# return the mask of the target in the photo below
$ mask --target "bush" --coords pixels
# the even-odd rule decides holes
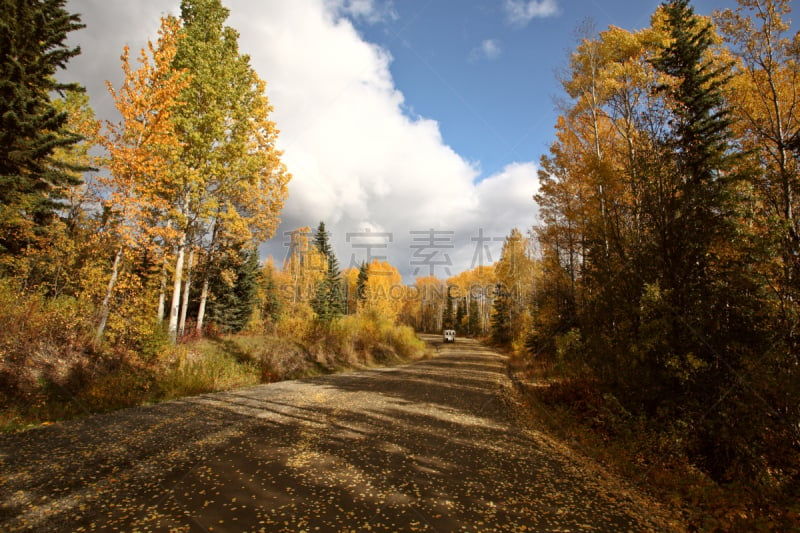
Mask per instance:
[[[7,402],[17,396],[35,395],[43,382],[62,387],[78,369],[86,365],[90,354],[93,308],[68,295],[48,299],[42,293],[22,291],[6,280],[0,280],[0,345],[0,389]]]

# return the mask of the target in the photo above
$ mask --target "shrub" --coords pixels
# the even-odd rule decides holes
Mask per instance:
[[[44,382],[62,386],[76,369],[86,365],[90,349],[92,308],[70,296],[59,296],[51,299],[38,292],[26,292],[19,289],[7,280],[0,280],[0,332],[0,387],[7,400],[18,395],[34,394]]]

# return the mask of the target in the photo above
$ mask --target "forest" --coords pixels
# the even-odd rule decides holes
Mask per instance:
[[[292,177],[282,160],[265,84],[238,48],[236,31],[225,24],[228,13],[219,0],[182,0],[180,18],[164,17],[158,34],[143,51],[120,50],[124,84],[108,87],[121,118],[116,122],[97,120],[81,86],[56,82],[55,74],[81,51],[65,45],[68,33],[81,28],[80,16],[66,12],[64,0],[10,3],[0,17],[3,56],[0,65],[0,425],[8,430],[91,412],[362,365],[424,357],[427,348],[414,334],[452,328],[503,348],[533,387],[531,408],[567,416],[615,454],[626,457],[648,483],[665,483],[688,506],[701,507],[699,529],[781,529],[800,521],[800,97],[800,33],[791,34],[790,0],[738,0],[738,6],[700,17],[687,0],[666,1],[653,13],[650,26],[639,30],[583,25],[559,79],[563,88],[552,146],[539,164],[538,223],[507,234],[499,261],[442,280],[429,275],[405,286],[398,268],[380,260],[341,270],[324,222],[292,231],[289,252],[282,264],[259,258],[258,246],[274,235]]]
[[[553,380],[538,397],[545,403],[566,404],[608,442],[627,444],[630,458],[648,472],[676,472],[684,478],[683,496],[713,516],[701,529],[791,529],[797,526],[800,479],[800,305],[800,219],[798,215],[800,128],[798,109],[800,34],[790,32],[791,2],[776,0],[739,0],[738,7],[717,12],[711,17],[698,16],[686,0],[666,2],[653,14],[650,27],[635,31],[614,27],[598,32],[586,26],[561,77],[564,95],[554,143],[540,164],[540,222],[529,237],[527,277],[519,287],[507,286],[495,303],[495,341],[515,343],[542,376]],[[714,506],[700,494],[701,478],[713,480],[713,486],[737,487]],[[774,505],[785,510],[782,521],[769,513]]]

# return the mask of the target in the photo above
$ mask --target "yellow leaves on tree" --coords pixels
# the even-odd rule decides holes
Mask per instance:
[[[116,91],[109,82],[108,87],[122,118],[118,124],[106,123],[106,132],[101,141],[108,154],[106,163],[111,175],[99,179],[109,193],[106,206],[119,219],[118,233],[127,246],[144,242],[139,238],[142,234],[165,233],[164,216],[171,211],[170,197],[168,193],[170,179],[175,176],[178,150],[180,146],[171,117],[180,103],[179,96],[190,80],[187,73],[173,70],[172,64],[177,48],[180,26],[178,19],[168,17],[162,19],[157,46],[149,41],[147,50],[142,49],[138,61],[140,66],[134,70],[129,61],[129,50],[126,46],[121,57],[124,79],[122,87]]]
[[[111,215],[114,232],[120,243],[114,258],[108,283],[99,314],[96,342],[101,341],[108,318],[110,301],[117,281],[126,249],[141,245],[151,249],[167,243],[154,240],[159,236],[165,240],[172,237],[168,215],[172,210],[170,190],[176,172],[177,154],[180,147],[171,118],[180,101],[179,96],[190,80],[186,73],[172,68],[179,38],[180,22],[168,16],[162,19],[157,47],[151,42],[140,53],[138,69],[134,70],[129,61],[129,50],[126,45],[121,58],[124,75],[123,85],[118,91],[107,84],[122,118],[118,124],[106,123],[106,133],[99,138],[107,153],[106,165],[111,174],[98,179],[107,192],[106,209]]]
[[[401,276],[396,268],[387,262],[375,259],[368,266],[368,278],[366,286],[366,299],[363,306],[365,310],[387,320],[394,322],[402,308],[404,299],[406,295]]]

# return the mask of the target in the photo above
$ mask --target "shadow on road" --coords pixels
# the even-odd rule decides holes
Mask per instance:
[[[586,472],[549,440],[524,434],[514,425],[502,396],[508,388],[503,357],[469,340],[439,347],[437,358],[409,365],[288,382],[196,397],[87,419],[0,438],[3,477],[0,481],[0,530],[11,530],[146,529],[194,531],[327,531],[354,530],[479,531],[664,529],[648,518],[646,512],[607,487],[593,472]]]

